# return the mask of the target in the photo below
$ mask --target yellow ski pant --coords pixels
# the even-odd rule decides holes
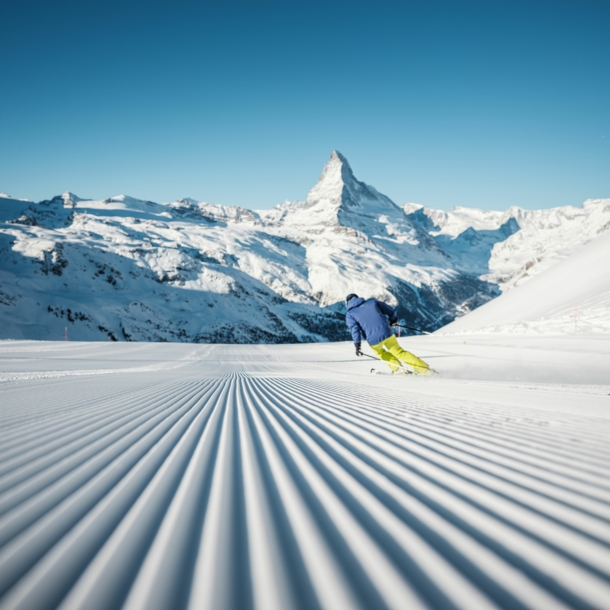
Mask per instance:
[[[429,365],[411,353],[402,349],[399,344],[395,336],[391,335],[390,337],[375,345],[370,346],[373,350],[382,360],[386,362],[391,369],[395,372],[404,363],[413,367],[416,373],[422,373],[428,369]]]

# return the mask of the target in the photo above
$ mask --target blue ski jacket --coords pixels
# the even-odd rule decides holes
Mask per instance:
[[[369,345],[375,345],[385,340],[393,334],[390,325],[398,320],[396,311],[390,306],[382,302],[372,298],[366,301],[360,297],[353,297],[347,304],[346,322],[351,332],[354,343],[360,343],[363,336],[368,341]]]

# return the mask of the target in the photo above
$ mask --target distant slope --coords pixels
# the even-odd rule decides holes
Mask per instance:
[[[441,329],[440,334],[482,332],[533,333],[599,332],[610,333],[610,233],[606,233],[581,248],[569,257],[520,286],[510,291]]]

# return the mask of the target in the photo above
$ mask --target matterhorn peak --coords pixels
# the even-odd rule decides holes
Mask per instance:
[[[397,214],[402,217],[404,213],[388,198],[377,191],[372,187],[356,179],[346,158],[339,152],[335,150],[326,164],[317,183],[309,192],[307,198],[307,203],[310,209],[314,206],[330,210],[346,212],[350,210],[360,215]]]
[[[333,150],[329,160],[324,168],[323,173],[328,169],[329,172],[335,171],[339,171],[344,182],[348,181],[355,180],[354,175],[347,159],[337,150]]]
[[[324,167],[321,175],[317,183],[310,191],[307,198],[308,203],[315,202],[323,199],[333,201],[340,200],[345,186],[353,184],[356,180],[347,159],[339,152],[335,150],[331,154],[330,158]]]

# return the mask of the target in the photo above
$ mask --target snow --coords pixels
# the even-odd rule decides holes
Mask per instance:
[[[5,192],[0,192],[0,198],[12,200],[17,201],[21,201],[25,202],[32,203],[31,200],[27,199],[16,199],[14,198],[10,195]]]
[[[20,216],[32,203],[31,201],[14,199],[8,196],[6,196],[1,198],[0,205],[0,222],[4,222]]]
[[[400,343],[443,373],[437,378],[369,376],[372,359],[354,357],[351,343],[292,345],[216,345],[0,341],[0,608],[240,608],[529,608],[606,607],[610,598],[609,503],[610,345],[605,336],[512,336],[488,335],[404,337]]]
[[[534,333],[545,334],[568,333],[610,333],[610,233],[606,233],[583,246],[569,257],[520,286],[508,292],[439,330],[440,334],[481,332],[504,333]]]

